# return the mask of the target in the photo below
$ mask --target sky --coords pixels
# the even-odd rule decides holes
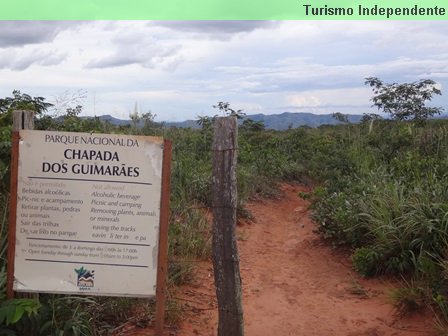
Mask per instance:
[[[0,97],[11,96],[14,89],[35,96],[41,96],[56,106],[49,113],[59,114],[68,106],[83,105],[82,115],[88,116],[108,114],[125,120],[136,110],[140,113],[151,111],[158,121],[181,121],[219,113],[213,106],[220,102],[229,102],[232,108],[241,109],[247,114],[276,114],[284,112],[309,112],[320,114],[339,112],[346,114],[376,113],[376,109],[371,107],[372,90],[364,84],[365,77],[377,77],[388,83],[412,82],[428,78],[436,81],[443,95],[433,100],[432,105],[443,107],[448,113],[448,49],[448,21],[0,21]]]

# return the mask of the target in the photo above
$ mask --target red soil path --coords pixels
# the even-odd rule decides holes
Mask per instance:
[[[244,223],[238,227],[237,233],[243,289],[243,301],[246,336],[353,336],[357,335],[364,336],[416,336],[435,335],[430,314],[420,312],[410,316],[400,316],[389,302],[388,292],[399,284],[377,279],[363,279],[352,270],[350,260],[346,255],[333,249],[314,232],[315,226],[310,219],[307,202],[298,197],[298,191],[304,191],[305,187],[284,185],[280,188],[284,195],[279,200],[267,200],[251,202],[246,206],[255,218],[252,223]],[[179,330],[167,330],[167,335],[186,336],[216,336],[217,315],[214,295],[212,263],[200,263],[193,285],[181,289],[178,295],[186,310]]]

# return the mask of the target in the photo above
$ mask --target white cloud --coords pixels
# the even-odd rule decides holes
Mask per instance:
[[[361,113],[369,109],[371,92],[363,83],[366,76],[377,76],[387,82],[407,82],[425,78],[433,78],[444,88],[448,82],[448,41],[445,37],[448,25],[445,21],[422,22],[370,21],[204,21],[160,22],[128,21],[97,21],[93,22],[35,22],[25,23],[22,30],[19,23],[0,22],[0,97],[10,95],[14,88],[30,94],[50,97],[62,91],[84,89],[90,92],[85,104],[85,114],[112,114],[126,118],[137,100],[143,110],[152,109],[160,120],[195,118],[199,113],[210,114],[217,112],[211,107],[219,101],[229,101],[234,108],[243,109],[247,113],[278,113],[286,111],[299,111]],[[435,103],[444,106],[448,105],[443,95]]]
[[[29,51],[24,51],[20,52],[12,49],[5,49],[0,55],[0,69],[9,69],[17,71],[22,71],[28,68],[33,65],[43,66],[48,67],[57,65],[61,63],[66,59],[67,55],[63,53],[59,53],[51,50],[47,50],[37,49]]]
[[[336,89],[320,90],[304,91],[297,94],[287,95],[285,98],[286,108],[301,109],[312,108],[316,111],[316,108],[323,108],[326,110],[329,108],[360,108],[364,109],[370,105],[369,101],[372,94],[369,88],[345,88],[343,89]]]
[[[304,93],[305,94],[302,94],[287,96],[287,101],[288,105],[301,108],[304,107],[316,107],[322,105],[321,100],[320,102],[319,98],[312,94],[308,94]]]

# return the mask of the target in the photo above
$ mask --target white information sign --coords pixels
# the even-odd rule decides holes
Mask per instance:
[[[144,296],[155,295],[158,249],[163,149],[162,138],[116,135],[20,130],[14,284],[15,291],[28,291],[70,293],[96,295]]]

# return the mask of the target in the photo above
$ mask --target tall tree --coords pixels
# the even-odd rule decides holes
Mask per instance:
[[[425,106],[427,102],[431,101],[434,95],[441,95],[441,90],[437,88],[435,81],[428,79],[423,79],[415,82],[398,84],[394,83],[389,84],[384,82],[376,77],[369,77],[365,79],[365,84],[372,88],[374,95],[372,99],[374,106],[388,114],[394,119],[401,120],[411,120],[419,122],[423,122],[430,117],[439,114],[443,111],[443,107],[431,107]]]
[[[47,111],[53,104],[45,102],[45,98],[41,97],[32,97],[28,94],[22,93],[18,90],[13,90],[13,96],[0,99],[0,113],[4,113],[10,110],[32,110],[36,112],[36,114],[41,114]]]
[[[41,115],[49,109],[53,104],[46,102],[44,97],[33,97],[18,90],[14,90],[12,97],[0,98],[0,126],[7,126],[12,124],[12,110],[30,110],[34,111],[37,115]]]

